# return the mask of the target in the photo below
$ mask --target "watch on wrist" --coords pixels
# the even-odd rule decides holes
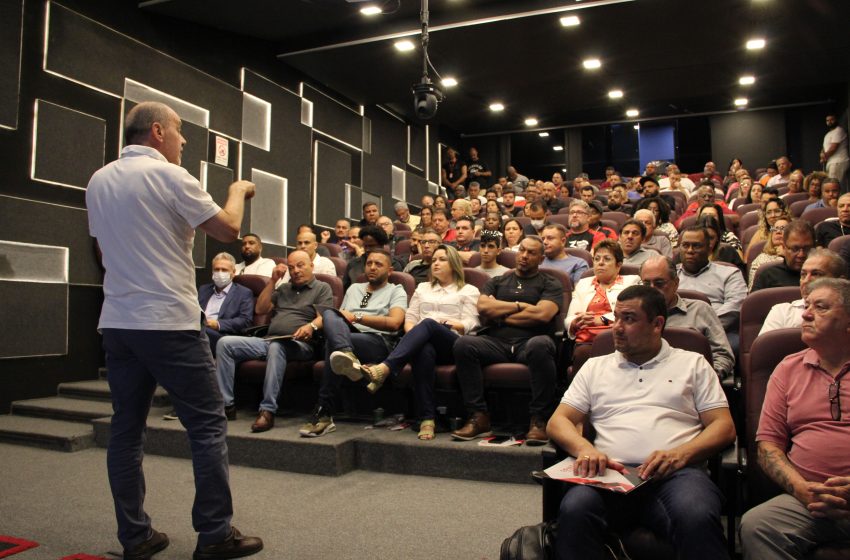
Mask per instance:
[[[362,312],[356,312],[358,313],[354,313],[355,321],[355,323],[359,323],[362,322],[363,314]]]
[[[313,322],[310,322],[309,325],[313,330],[314,332],[318,330],[318,326]]]

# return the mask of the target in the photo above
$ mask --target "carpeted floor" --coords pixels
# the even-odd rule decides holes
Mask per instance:
[[[489,483],[355,471],[341,477],[316,476],[234,466],[230,467],[235,510],[234,523],[243,533],[262,536],[267,548],[254,559],[364,559],[436,559],[481,560],[498,558],[500,542],[520,526],[540,521],[540,489],[537,485]],[[52,560],[80,553],[110,557],[109,552],[120,553],[105,469],[105,450],[97,448],[71,454],[0,443],[0,533],[39,542],[39,547],[14,555],[13,560]],[[154,558],[161,560],[190,558],[195,541],[190,515],[193,492],[191,463],[187,460],[148,455],[145,460],[148,494],[146,506],[156,528],[169,534],[172,546]]]

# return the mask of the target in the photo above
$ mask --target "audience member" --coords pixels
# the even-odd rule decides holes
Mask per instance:
[[[810,251],[815,245],[815,237],[814,230],[808,222],[803,220],[792,220],[783,233],[783,251],[784,261],[777,265],[763,268],[754,280],[751,292],[766,288],[784,286],[798,286],[800,282],[800,271]]]
[[[450,227],[454,228],[457,220],[464,216],[472,216],[472,206],[470,201],[462,198],[458,198],[452,202],[450,213],[451,218]]]
[[[248,233],[242,236],[241,249],[241,255],[244,260],[236,265],[236,275],[249,274],[270,277],[275,267],[275,262],[271,259],[262,257],[262,241],[258,235],[252,233]]]
[[[787,156],[782,156],[776,160],[777,170],[777,174],[770,178],[770,179],[765,186],[777,188],[784,186],[786,186],[790,179],[790,175],[792,170],[792,164],[790,160]]]
[[[357,283],[360,276],[366,273],[366,265],[368,253],[376,250],[383,249],[387,246],[388,240],[384,230],[377,226],[363,226],[359,232],[359,238],[361,245],[350,244],[357,256],[349,260],[345,273],[342,278],[344,287],[347,291],[352,284]],[[404,268],[398,260],[391,258],[391,265],[394,270],[400,271]]]
[[[310,258],[313,266],[312,274],[324,274],[333,276],[337,275],[336,268],[333,262],[327,257],[319,255],[317,251],[318,246],[315,234],[307,232],[297,234],[296,241],[296,249],[306,252]],[[285,272],[278,282],[279,284],[290,281],[288,268],[284,268]]]
[[[734,355],[723,327],[710,304],[700,300],[681,297],[678,293],[679,280],[675,264],[671,258],[655,255],[646,260],[641,266],[640,273],[641,282],[646,286],[650,286],[660,291],[665,298],[668,317],[664,327],[685,328],[692,329],[704,335],[709,342],[712,354],[712,364],[715,371],[721,379],[733,373],[735,361]]]
[[[422,237],[420,243],[420,253],[416,259],[411,259],[409,263],[404,267],[403,272],[410,274],[418,284],[427,281],[430,273],[432,257],[436,247],[442,243],[440,235],[430,228],[427,228],[421,232]]]
[[[820,162],[824,164],[827,175],[838,179],[844,192],[848,191],[848,169],[850,169],[850,156],[848,153],[848,144],[847,133],[842,127],[838,125],[838,120],[835,115],[826,115],[826,125],[829,130],[824,138],[823,145],[820,155]]]
[[[618,236],[617,232],[613,229],[602,224],[602,215],[604,211],[602,203],[596,200],[592,200],[589,204],[588,225],[590,230],[600,232],[608,239],[617,240]]]
[[[569,275],[575,287],[582,275],[589,267],[584,259],[574,256],[568,254],[565,249],[566,235],[566,229],[562,224],[548,224],[543,229],[541,238],[544,248],[545,259],[538,266],[543,269],[548,268],[557,269]]]
[[[850,235],[850,192],[840,196],[836,205],[838,215],[837,219],[829,219],[822,222],[816,226],[817,241],[817,245],[823,247],[827,247],[832,240],[845,235]]]
[[[511,190],[503,192],[501,201],[505,214],[514,217],[518,216],[522,211],[522,206],[518,206],[516,203],[516,194]],[[524,205],[524,198],[523,200],[523,207]]]
[[[783,200],[782,199],[769,201],[762,209],[758,210],[759,216],[758,226],[757,230],[750,239],[745,256],[745,261],[749,262],[756,256],[750,253],[755,243],[769,239],[771,235],[771,228],[780,220],[790,221],[791,217]]]
[[[256,311],[261,314],[274,312],[268,331],[268,337],[292,337],[273,339],[244,336],[225,336],[219,340],[217,348],[217,377],[219,388],[224,399],[226,416],[231,420],[236,418],[234,383],[236,366],[243,361],[255,359],[266,359],[266,369],[263,387],[263,397],[256,420],[251,427],[251,432],[263,432],[273,428],[275,414],[278,407],[277,400],[288,361],[295,360],[301,361],[312,359],[316,352],[316,332],[321,325],[314,305],[333,306],[333,297],[331,289],[328,285],[315,279],[311,259],[305,251],[295,250],[287,257],[287,265],[277,265],[273,271],[272,280],[260,294],[256,304]],[[290,281],[273,286],[286,274],[290,275]]]
[[[504,249],[513,252],[519,251],[519,247],[521,242],[525,236],[523,227],[516,219],[510,219],[503,225],[504,243]]]
[[[526,235],[540,235],[546,223],[547,210],[545,205],[539,201],[527,203],[524,209],[524,216],[530,219],[530,223],[522,228]]]
[[[619,240],[620,245],[624,255],[624,264],[633,265],[639,265],[651,257],[656,252],[643,247],[643,241],[646,236],[646,228],[643,222],[635,219],[629,219],[624,224],[621,229]]]
[[[451,227],[449,216],[445,209],[437,208],[433,210],[432,227],[441,237],[441,242],[449,243],[455,240],[456,236],[456,230]]]
[[[709,261],[714,262],[728,263],[737,267],[741,272],[742,276],[746,274],[746,265],[741,258],[740,253],[730,246],[720,241],[721,237],[721,228],[718,221],[712,216],[707,215],[699,217],[694,227],[700,227],[705,229],[709,238]]]
[[[398,331],[402,328],[407,307],[407,296],[403,286],[387,282],[393,268],[391,255],[385,249],[375,249],[366,254],[366,282],[352,284],[347,290],[340,308],[323,308],[317,323],[325,338],[324,370],[317,403],[308,420],[299,430],[301,437],[318,437],[335,430],[333,416],[339,376],[345,376],[354,382],[360,382],[367,376],[367,390],[375,393],[384,381],[372,375],[371,371],[361,367],[361,363],[380,363],[386,358],[398,339]]]
[[[588,360],[566,391],[547,428],[552,440],[577,460],[574,467],[577,476],[604,474],[607,469],[621,470],[624,465],[636,465],[639,477],[655,481],[641,489],[642,497],[623,497],[588,485],[572,485],[560,503],[557,555],[562,560],[605,557],[606,531],[641,522],[672,544],[678,558],[719,560],[729,558],[720,518],[723,497],[702,464],[735,440],[735,429],[722,388],[713,369],[700,354],[671,347],[661,336],[668,315],[665,299],[656,289],[640,285],[627,288],[618,295],[613,326],[615,353]],[[582,426],[592,424],[597,434],[593,443],[581,435]]]
[[[198,297],[200,306],[204,311],[205,329],[214,358],[216,354],[216,345],[219,339],[224,335],[241,333],[245,329],[252,325],[254,310],[254,300],[252,290],[232,282],[235,275],[235,259],[228,253],[219,253],[212,259],[212,277],[213,283],[205,284],[198,288]]]
[[[432,221],[433,213],[433,207],[427,206],[429,207],[423,207],[420,211],[420,222],[417,228],[421,230],[433,227]]]
[[[392,254],[394,254],[397,242],[405,238],[396,236],[394,222],[387,216],[380,216],[375,224],[384,231],[388,239],[387,247]]]
[[[327,239],[322,242],[329,243],[340,244],[341,241],[349,239],[351,223],[347,218],[341,218],[335,222],[334,230]]]
[[[591,231],[589,227],[589,216],[590,212],[588,204],[582,200],[575,200],[570,204],[569,211],[569,222],[570,228],[567,234],[567,246],[571,248],[578,248],[589,252],[596,244],[605,239],[605,235],[597,231]]]
[[[553,214],[557,214],[560,209],[566,206],[564,202],[558,197],[558,189],[553,182],[546,182],[543,187],[542,200],[546,205],[549,213]]]
[[[543,257],[543,244],[539,239],[526,238],[521,243],[514,272],[493,278],[487,282],[478,301],[478,309],[483,326],[477,336],[464,335],[455,343],[454,352],[458,380],[465,405],[469,415],[464,427],[451,433],[453,438],[465,441],[491,435],[490,417],[484,395],[482,367],[495,363],[523,363],[529,367],[532,397],[529,406],[531,420],[526,440],[529,444],[545,444],[548,440],[545,430],[547,420],[557,402],[555,365],[556,347],[552,337],[557,327],[555,323],[563,298],[563,289],[560,281],[538,269]]]
[[[466,182],[468,174],[468,167],[458,159],[456,150],[448,148],[446,152],[446,161],[443,163],[441,171],[441,184],[452,197],[455,189],[458,185],[462,186]]]
[[[481,235],[479,253],[480,251],[481,264],[475,268],[482,271],[492,278],[502,275],[510,269],[498,263],[497,258],[501,250],[502,234],[497,231],[492,231],[484,230]]]
[[[474,253],[478,251],[479,247],[479,242],[475,237],[474,219],[469,216],[463,216],[457,220],[456,227],[456,238],[452,245],[456,248],[464,264],[467,264]]]
[[[469,160],[467,163],[467,173],[471,181],[477,182],[486,190],[492,181],[492,172],[486,164],[479,159],[479,154],[477,148],[473,147],[470,147],[469,152]]]
[[[655,219],[655,230],[666,235],[673,249],[678,245],[678,231],[669,220],[671,210],[669,205],[663,196],[651,198],[645,198],[638,202],[636,210],[646,209],[651,211]]]
[[[643,223],[646,230],[646,235],[643,241],[644,248],[651,249],[665,256],[672,257],[673,252],[671,243],[668,237],[662,233],[655,235],[656,220],[654,215],[651,210],[645,209],[640,210],[636,210],[634,214],[634,219]]]
[[[683,221],[691,216],[695,216],[701,205],[708,204],[712,204],[717,203],[724,214],[732,216],[736,222],[738,217],[735,212],[727,207],[725,202],[721,200],[716,201],[715,187],[710,184],[700,184],[696,192],[697,199],[687,207],[683,215],[679,217],[675,225],[677,229],[681,229]]]
[[[783,218],[779,218],[770,229],[770,234],[760,254],[756,255],[749,264],[748,286],[752,287],[756,272],[761,266],[770,262],[782,261],[784,258],[784,232],[786,228],[790,223],[790,220]]]
[[[738,205],[748,204],[752,202],[750,194],[753,183],[752,178],[746,176],[741,178],[738,184],[738,189],[735,198],[732,199],[729,204],[730,209],[737,211]]]
[[[669,164],[666,169],[667,177],[659,179],[659,187],[662,192],[669,190],[684,192],[689,195],[697,188],[692,180],[686,176],[682,175],[676,164]]]
[[[719,230],[719,241],[731,247],[740,253],[742,250],[742,244],[738,237],[731,231],[726,228],[726,221],[723,216],[720,206],[716,202],[712,204],[704,204],[698,208],[696,216],[697,222],[704,216],[712,217],[717,223]],[[784,204],[781,200],[778,204]]]
[[[758,462],[765,474],[782,489],[783,493],[753,508],[742,517],[741,540],[745,559],[779,558],[786,559],[803,559],[819,544],[850,540],[850,438],[842,403],[850,402],[850,386],[841,383],[850,363],[850,282],[844,279],[819,279],[811,284],[803,313],[802,340],[809,348],[786,357],[775,369],[768,382],[756,437],[758,444]]]
[[[358,222],[361,227],[372,225],[377,225],[377,221],[380,215],[380,211],[377,204],[373,202],[367,202],[362,205],[363,218]]]
[[[806,206],[805,210],[809,210],[819,208],[836,207],[840,189],[840,183],[838,179],[833,177],[827,177],[823,179],[821,187],[821,197],[818,201]]]
[[[506,172],[507,170],[507,180],[513,184],[514,189],[518,194],[522,194],[524,190],[529,183],[529,179],[526,176],[519,174],[514,166],[508,166]]]
[[[610,190],[608,195],[607,208],[608,211],[616,211],[623,212],[627,214],[631,214],[631,205],[627,204],[628,200],[627,187],[624,183],[616,183]]]
[[[420,202],[422,208],[434,206],[435,202],[435,198],[430,194],[426,194],[421,197]]]
[[[420,216],[411,214],[407,203],[403,201],[395,202],[394,209],[398,222],[407,225],[412,230],[418,226],[420,222]]]
[[[596,189],[590,184],[583,184],[579,190],[580,196],[580,200],[588,203],[595,199],[596,193]]]

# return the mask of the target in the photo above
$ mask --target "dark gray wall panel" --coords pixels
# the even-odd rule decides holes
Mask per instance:
[[[88,221],[87,214],[84,210],[4,196],[0,196],[0,216],[3,216],[4,231],[3,238],[10,241],[69,247],[69,282],[73,284],[102,284],[102,274],[96,260],[93,241],[88,232]]]
[[[337,139],[359,148],[362,148],[363,132],[362,117],[356,112],[305,83],[303,87],[303,96],[313,103],[313,127],[318,130]],[[374,128],[373,130],[373,144],[374,142]]]
[[[315,223],[327,226],[333,226],[337,220],[344,215],[345,185],[352,183],[351,171],[352,165],[352,155],[320,141],[316,141],[315,145],[316,153],[316,167],[314,171],[316,179],[316,216]]]
[[[4,301],[0,326],[0,358],[32,356],[63,355],[67,353],[68,326],[68,285],[59,283],[47,283],[0,281],[0,301]]]
[[[241,135],[241,91],[198,70],[64,7],[51,2],[46,69],[61,75],[122,97],[126,77],[210,110],[210,128],[237,138]]]
[[[416,174],[407,171],[406,181],[407,197],[407,201],[411,204],[419,207],[423,195],[428,193],[427,186],[427,182],[424,178]],[[394,214],[390,216],[395,220],[395,216]]]
[[[426,132],[425,126],[417,125],[411,125],[409,128],[409,146],[408,163],[416,167],[424,172],[426,168],[427,155]]]
[[[34,178],[79,188],[85,188],[93,173],[104,165],[105,155],[106,122],[102,119],[65,107],[42,100],[38,100],[37,130],[34,151]]]
[[[761,167],[766,167],[770,161],[784,154],[786,150],[786,133],[784,111],[748,111],[710,117],[712,156],[720,169],[735,157],[741,158],[751,170]]]
[[[22,47],[22,32],[23,0],[7,0],[0,3],[0,126],[17,129],[18,123],[19,92],[20,84],[20,66]]]
[[[396,119],[381,109],[375,108],[368,108],[367,117],[372,121],[372,153],[363,155],[363,190],[381,196],[383,200],[383,206],[384,213],[391,212],[393,202],[392,195],[392,165],[402,169],[406,169],[407,133],[407,127],[405,123]]]
[[[250,179],[250,171],[253,167],[288,179],[287,222],[288,226],[287,237],[292,244],[295,238],[298,224],[314,221],[312,214],[311,181],[312,156],[311,143],[312,132],[310,128],[301,124],[301,98],[288,90],[251,71],[246,70],[243,85],[245,91],[271,104],[270,150],[266,151],[247,144],[243,144],[243,175]],[[321,205],[325,202],[320,198],[317,204]]]

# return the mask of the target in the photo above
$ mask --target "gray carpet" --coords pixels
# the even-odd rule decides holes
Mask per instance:
[[[540,521],[540,489],[537,485],[489,483],[355,471],[340,477],[316,476],[236,466],[230,467],[235,510],[234,523],[243,533],[262,536],[267,548],[253,559],[497,559],[501,541],[518,527]],[[0,443],[0,533],[37,541],[41,546],[11,557],[15,560],[52,560],[80,552],[108,556],[107,552],[120,552],[105,468],[105,449],[91,449],[71,454]],[[195,541],[190,515],[193,492],[191,463],[187,460],[148,455],[144,461],[148,492],[146,507],[157,528],[169,534],[173,544],[155,560],[190,558]]]

